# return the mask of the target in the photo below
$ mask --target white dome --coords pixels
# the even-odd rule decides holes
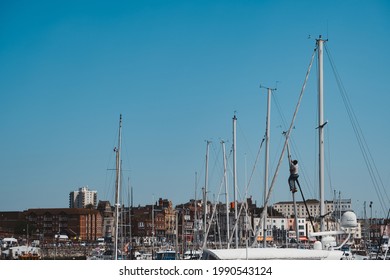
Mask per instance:
[[[317,240],[317,241],[314,242],[313,249],[316,250],[322,250],[322,243],[321,242]]]
[[[355,213],[350,211],[346,211],[342,216],[341,221],[341,227],[348,228],[356,228],[357,226],[357,218]]]

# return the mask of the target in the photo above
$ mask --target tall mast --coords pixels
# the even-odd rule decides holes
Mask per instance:
[[[130,190],[128,192],[130,197],[129,198],[130,207],[129,208],[129,243],[131,247],[133,247],[132,240],[132,217],[133,199],[133,188],[134,187],[130,186],[130,180],[128,177],[128,188],[130,188]]]
[[[223,152],[223,156],[224,174],[224,178],[226,198],[226,238],[227,246],[228,250],[230,247],[229,240],[230,240],[230,236],[229,217],[229,204],[228,191],[227,172],[226,154],[225,147],[225,142],[223,141],[221,141]]]
[[[234,198],[235,218],[235,224],[236,222],[235,229],[235,248],[238,248],[238,212],[237,193],[237,185],[236,156],[236,125],[237,119],[236,115],[234,115],[233,120],[233,180],[234,194]]]
[[[197,172],[195,172],[195,186],[194,203],[194,240],[197,247],[198,245],[198,227],[197,210]]]
[[[271,98],[272,90],[274,89],[268,88],[267,89],[267,108],[266,129],[266,133],[265,138],[266,142],[265,161],[264,187],[264,207],[263,211],[265,211],[265,215],[263,221],[263,247],[266,247],[267,227],[267,211],[266,200],[268,195],[268,191],[269,165],[269,153],[270,127],[271,105]]]
[[[155,229],[155,223],[154,225],[155,216],[154,216],[155,211],[154,207],[155,203],[154,193],[152,196],[152,211],[151,215],[152,225],[152,255],[154,255],[154,245]]]
[[[119,226],[118,228],[119,222],[119,211],[120,203],[119,199],[121,174],[121,167],[120,165],[121,161],[120,157],[121,141],[122,118],[122,116],[120,113],[119,129],[118,142],[118,146],[115,150],[116,154],[116,186],[115,207],[115,226],[114,224],[115,230],[115,260],[119,259],[118,258],[118,240]]]
[[[210,141],[207,141],[206,150],[206,164],[205,179],[205,183],[203,191],[203,201],[204,207],[203,211],[204,213],[203,230],[204,240],[204,244],[207,244],[207,238],[206,234],[207,228],[207,201],[208,183],[208,161],[209,149]]]
[[[324,128],[325,124],[324,122],[323,99],[323,47],[324,41],[320,35],[318,40],[317,38],[318,54],[318,97],[319,115],[318,119],[319,147],[319,183],[320,205],[320,215],[321,219],[320,230],[323,231],[325,230],[325,226],[324,217],[325,213],[324,182]]]

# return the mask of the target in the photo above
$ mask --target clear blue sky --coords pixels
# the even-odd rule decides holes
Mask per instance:
[[[0,210],[22,210],[30,208],[68,207],[68,193],[86,185],[97,192],[100,200],[114,200],[114,152],[117,140],[119,115],[123,113],[123,188],[127,190],[130,181],[134,191],[134,204],[149,204],[160,197],[171,199],[175,205],[194,198],[196,188],[198,199],[204,184],[206,140],[211,140],[209,163],[209,199],[218,195],[222,173],[221,140],[225,140],[228,154],[232,143],[232,116],[237,113],[237,159],[239,188],[242,194],[250,176],[261,140],[265,133],[266,91],[258,85],[277,86],[272,105],[270,171],[272,176],[282,147],[283,116],[289,124],[317,38],[320,33],[329,40],[327,44],[359,121],[385,189],[389,190],[390,180],[389,118],[390,90],[389,80],[390,6],[389,1],[206,1],[0,1]],[[326,65],[325,82],[326,153],[327,157],[326,199],[332,199],[333,191],[341,192],[342,198],[352,198],[355,210],[361,217],[364,201],[373,201],[373,215],[383,216],[390,206],[388,200],[381,206],[350,124],[330,68]],[[294,143],[293,156],[300,160],[302,183],[306,198],[318,198],[316,167],[316,71],[314,67],[292,136]],[[259,206],[263,200],[264,146],[249,191]],[[270,203],[291,199],[287,186],[288,168],[283,164]],[[231,173],[232,159],[230,155],[229,166]]]

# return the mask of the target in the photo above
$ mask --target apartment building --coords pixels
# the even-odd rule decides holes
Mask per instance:
[[[55,234],[66,233],[70,238],[84,240],[95,240],[102,236],[102,226],[103,218],[100,212],[94,209],[56,208],[41,208],[37,209],[29,209],[24,212],[25,219],[31,228],[34,228],[44,239],[49,238],[54,238]]]
[[[95,208],[97,207],[97,191],[91,190],[88,189],[88,186],[84,186],[86,187],[82,187],[77,191],[70,192],[69,197],[69,208],[87,208],[85,207],[92,205],[94,209]]]
[[[340,217],[344,213],[347,211],[351,211],[352,207],[351,199],[342,199],[344,200],[339,200],[325,201],[325,213],[336,219]],[[320,205],[319,200],[313,199],[306,200],[306,204],[302,201],[296,201],[297,211],[297,216],[301,218],[309,218],[309,213],[310,216],[315,218],[320,216]],[[286,217],[290,217],[294,216],[294,206],[293,201],[286,201],[282,202],[274,203],[273,208],[281,213]]]

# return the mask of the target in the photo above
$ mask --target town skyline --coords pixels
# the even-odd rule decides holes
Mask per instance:
[[[68,201],[68,207],[39,207],[10,210],[2,210],[1,212],[19,212],[34,209],[54,209],[89,208],[96,209],[99,203],[108,202],[113,208],[116,202],[104,199],[99,199],[97,192],[87,186],[82,186],[77,190],[69,192]],[[342,203],[343,204],[348,203],[348,210],[355,212],[355,213],[359,219],[370,219],[374,218],[379,219],[385,219],[388,217],[380,217],[376,215],[372,201],[366,201],[365,204],[366,207],[365,212],[357,213],[354,208],[353,201],[351,198],[347,198],[335,197],[335,199],[325,199],[325,205]],[[122,201],[120,204],[122,208],[134,208],[145,207],[155,205],[159,205],[160,201],[165,200],[171,203],[174,209],[182,205],[190,203],[195,201],[194,197],[184,201],[175,203],[168,197],[157,197],[149,203],[141,204],[140,203],[131,205],[131,201],[127,204]],[[86,199],[85,205],[82,205],[80,201],[74,195],[74,193],[79,193],[84,191],[93,194],[93,198]],[[303,199],[299,192],[298,192],[295,198],[298,205],[305,203],[303,202],[318,203],[319,205],[319,199],[313,198],[307,198]],[[238,205],[249,199],[254,206],[259,208],[263,208],[263,204],[255,200],[250,196],[243,201],[238,201]],[[267,206],[277,210],[274,205],[283,204],[293,204],[293,199],[290,200],[278,201]],[[226,201],[212,201],[208,199],[207,202],[210,206],[214,207],[217,205],[226,205]],[[203,199],[199,197],[196,201],[203,203]],[[234,200],[230,200],[229,205],[235,202]],[[90,199],[91,199],[97,203],[92,203]],[[304,217],[305,215],[300,215],[300,217]]]

